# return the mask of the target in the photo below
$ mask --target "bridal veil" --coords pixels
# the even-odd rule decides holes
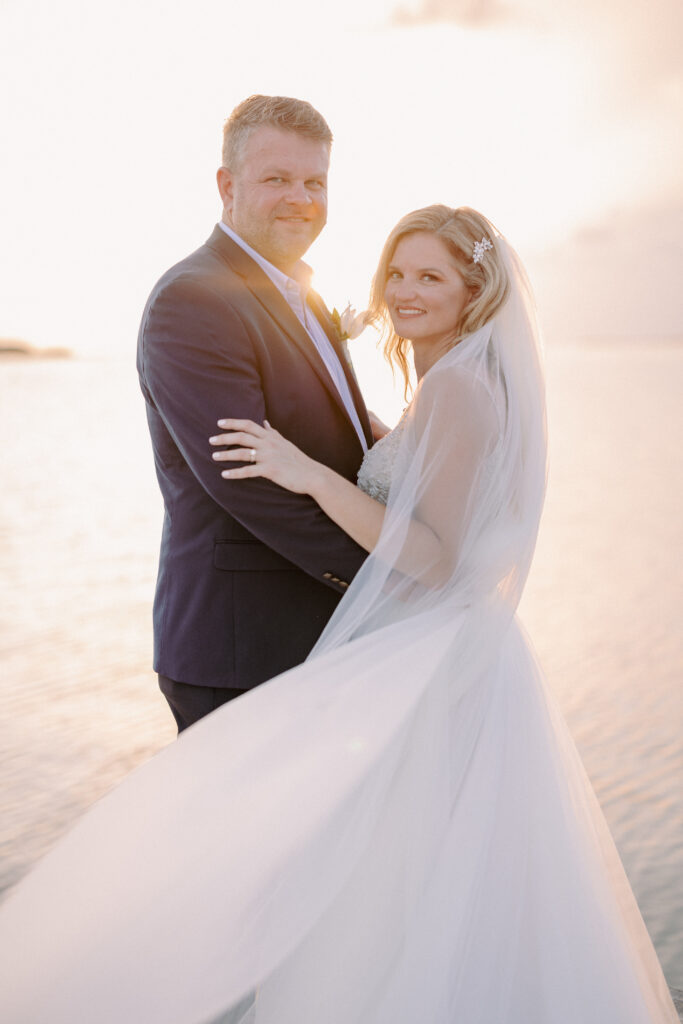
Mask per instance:
[[[494,320],[459,343],[425,375],[404,418],[383,533],[306,663],[233,701],[198,723],[95,806],[11,894],[0,912],[0,1014],[11,1024],[215,1024],[604,1024],[672,1024],[677,1020],[657,960],[590,785],[515,615],[531,561],[545,489],[546,453],[543,380],[533,306],[522,267],[502,237],[494,237],[513,281],[510,296]]]

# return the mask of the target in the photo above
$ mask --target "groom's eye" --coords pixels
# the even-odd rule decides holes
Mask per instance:
[[[273,176],[266,179],[266,183],[281,184],[286,180],[282,177],[278,176]]]

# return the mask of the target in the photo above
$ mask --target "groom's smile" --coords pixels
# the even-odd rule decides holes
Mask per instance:
[[[223,220],[264,257],[284,272],[289,273],[324,227],[327,214],[327,176],[329,161],[329,150],[327,144],[293,132],[269,126],[260,126],[248,137],[236,169],[222,167],[218,173],[218,181],[223,201]]]

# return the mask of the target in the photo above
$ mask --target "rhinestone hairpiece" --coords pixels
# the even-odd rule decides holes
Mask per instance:
[[[483,259],[484,255],[487,250],[491,250],[493,246],[490,240],[484,236],[483,236],[481,240],[474,243],[473,250],[472,259],[474,263],[481,263]]]

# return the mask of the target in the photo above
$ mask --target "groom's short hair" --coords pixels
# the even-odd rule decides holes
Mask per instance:
[[[238,169],[243,156],[244,147],[252,131],[261,126],[266,125],[297,133],[313,140],[325,143],[329,150],[333,139],[332,133],[327,123],[320,113],[308,102],[289,97],[260,95],[256,94],[249,97],[240,103],[232,112],[223,126],[222,166],[234,171]]]

